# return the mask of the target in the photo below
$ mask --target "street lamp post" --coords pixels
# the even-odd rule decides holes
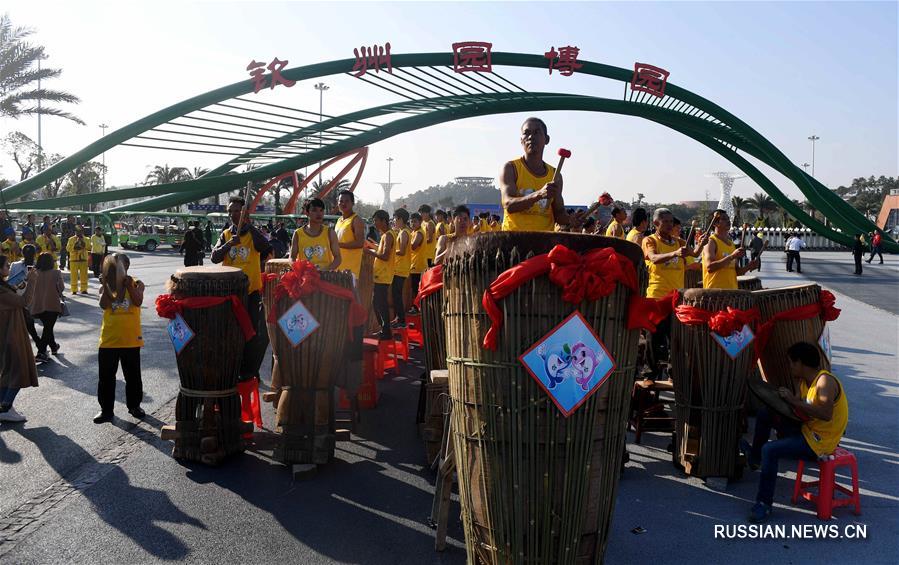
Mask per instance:
[[[814,134],[806,138],[812,142],[812,161],[811,165],[812,169],[812,177],[816,176],[815,175],[815,142],[821,138]]]
[[[101,155],[101,160],[103,169],[102,170],[102,188],[105,192],[106,185],[105,184],[105,176],[106,172],[105,161],[105,150]],[[106,130],[110,127],[107,124],[103,123],[98,126],[103,132],[103,138],[106,134]]]
[[[321,82],[314,85],[314,88],[319,91],[320,95],[320,103],[319,124],[321,124],[323,115],[323,95],[324,91],[328,90],[329,88],[325,83]],[[319,133],[319,150],[322,146],[322,132],[320,128]],[[319,175],[319,190],[321,189],[322,181],[322,175],[320,170]],[[321,166],[321,161],[319,161],[319,166]]]
[[[804,163],[801,165],[806,173],[808,172],[808,167],[810,167],[810,164],[808,163]]]

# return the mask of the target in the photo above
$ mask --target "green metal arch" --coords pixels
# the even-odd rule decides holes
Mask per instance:
[[[122,189],[101,194],[55,199],[45,204],[82,203],[89,200],[97,201],[169,194],[152,202],[156,205],[189,196],[188,201],[195,200],[198,194],[217,194],[241,185],[248,180],[261,180],[288,170],[301,160],[312,162],[325,158],[321,153],[335,154],[407,131],[455,119],[492,113],[562,109],[581,109],[634,115],[657,121],[693,137],[689,132],[697,132],[697,125],[655,115],[657,111],[679,114],[647,103],[619,101],[560,94],[537,95],[525,92],[522,97],[531,98],[532,104],[503,95],[494,96],[476,95],[461,98],[462,107],[449,110],[436,110],[430,115],[401,119],[356,137],[349,143],[341,142],[328,146],[326,151],[312,151],[301,158],[292,158],[245,173],[199,179],[183,183]],[[846,202],[806,174],[765,138],[746,124],[719,106],[670,82],[666,87],[666,94],[697,109],[701,118],[689,117],[718,128],[717,134],[702,132],[697,140],[703,142],[711,140],[740,148],[776,169],[792,181],[814,205],[847,234],[838,234],[829,229],[815,230],[842,243],[852,231],[869,231],[876,227]],[[105,151],[151,128],[212,104],[251,92],[253,88],[252,80],[245,80],[201,95],[164,109],[117,130],[37,175],[3,191],[4,199],[13,200],[37,189]],[[287,79],[303,80],[350,72],[355,59],[343,59],[290,69],[283,73]],[[393,54],[393,67],[431,66],[452,66],[452,53]],[[546,63],[541,55],[496,52],[491,55],[494,66],[544,68]],[[630,83],[632,70],[582,60],[579,73]],[[780,205],[809,226],[819,225],[800,210],[768,181],[759,183]],[[738,163],[748,164],[729,148],[724,150],[739,158],[730,160],[755,180],[762,173],[752,174]],[[637,111],[607,110],[597,109],[606,104],[621,104],[637,108]],[[899,251],[894,242],[886,241],[888,250]],[[424,99],[428,104],[436,99]],[[22,207],[17,202],[10,207]]]

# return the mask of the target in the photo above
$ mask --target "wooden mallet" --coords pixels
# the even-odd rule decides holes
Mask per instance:
[[[552,181],[553,183],[557,182],[558,177],[560,174],[564,163],[566,159],[571,157],[571,151],[563,148],[558,148],[558,154],[560,158],[553,177]]]
[[[249,217],[249,204],[250,193],[252,186],[252,181],[248,181],[246,188],[244,202],[244,206],[237,226],[237,230],[236,234],[239,238],[244,222],[244,219]]]

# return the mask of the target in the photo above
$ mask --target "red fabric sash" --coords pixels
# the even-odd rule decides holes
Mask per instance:
[[[751,324],[759,319],[760,314],[757,308],[746,310],[735,309],[728,306],[725,310],[714,312],[688,305],[680,305],[675,308],[675,314],[680,322],[691,325],[708,325],[709,329],[721,336],[726,337],[741,329],[744,325]]]
[[[627,330],[644,329],[652,333],[656,331],[657,325],[670,316],[673,309],[679,298],[678,290],[673,290],[659,299],[644,297],[635,294],[630,298],[629,306]]]
[[[216,306],[230,301],[233,312],[244,335],[246,341],[252,339],[256,333],[244,304],[236,295],[231,295],[219,297],[189,297],[181,299],[176,299],[170,294],[157,295],[156,302],[156,310],[159,317],[174,319],[177,314],[182,313],[184,309],[202,309]]]
[[[594,249],[582,255],[562,245],[556,245],[549,253],[536,256],[520,263],[501,273],[484,293],[482,303],[492,322],[482,344],[485,349],[496,351],[499,333],[503,324],[503,313],[497,303],[527,282],[548,273],[551,282],[563,288],[562,300],[572,304],[577,304],[586,299],[593,301],[611,294],[619,283],[633,291],[637,291],[636,269],[631,261],[611,248]]]
[[[274,299],[276,304],[283,296],[288,296],[295,301],[316,292],[322,292],[331,296],[350,302],[349,323],[350,327],[358,327],[367,321],[369,315],[358,302],[352,289],[341,287],[321,280],[319,271],[310,261],[303,259],[298,259],[292,265],[290,270],[280,275],[280,281],[274,289]],[[266,283],[278,278],[278,274],[266,273],[263,278]],[[269,313],[268,322],[273,323],[277,321],[274,308]]]
[[[835,307],[835,297],[830,291],[821,290],[818,302],[800,306],[778,313],[761,325],[756,333],[756,355],[760,357],[766,346],[776,323],[782,321],[796,321],[809,319],[820,316],[824,322],[833,321],[839,317],[841,310]]]
[[[443,265],[439,264],[427,270],[422,274],[420,284],[419,291],[413,302],[416,307],[420,307],[420,300],[443,289]]]

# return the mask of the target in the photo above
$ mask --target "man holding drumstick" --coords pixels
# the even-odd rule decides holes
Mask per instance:
[[[750,262],[744,267],[738,267],[735,262],[746,255],[745,249],[735,246],[729,234],[731,223],[727,213],[723,210],[716,210],[711,225],[714,231],[703,253],[702,265],[703,271],[703,288],[709,289],[713,288],[738,290],[737,277],[758,267],[761,261],[757,258]]]

